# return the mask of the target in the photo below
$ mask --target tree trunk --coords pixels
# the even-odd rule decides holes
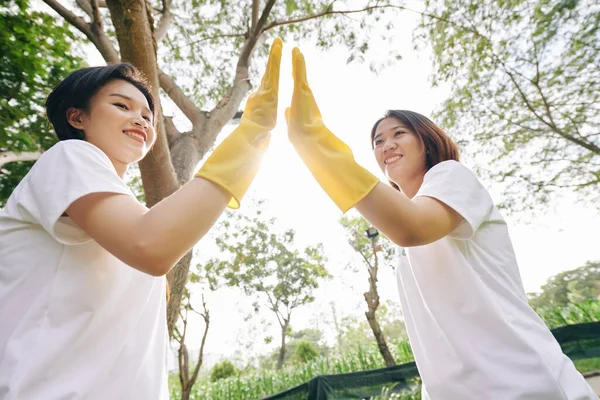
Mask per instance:
[[[152,149],[140,163],[140,170],[148,207],[151,207],[177,190],[179,186],[176,177],[171,161],[159,97],[159,77],[156,53],[156,44],[154,40],[151,16],[151,11],[147,9],[147,3],[142,0],[108,0],[107,4],[116,33],[123,62],[129,62],[137,67],[145,76],[152,88],[158,110],[156,122],[157,139]]]
[[[192,250],[183,256],[175,266],[171,269],[167,275],[170,291],[169,301],[167,305],[167,322],[169,337],[173,338],[173,331],[178,319],[182,300],[188,275],[190,265],[192,257]]]
[[[371,239],[371,244],[374,260],[374,265],[369,268],[369,291],[364,293],[364,297],[368,307],[368,311],[365,314],[373,333],[381,354],[387,366],[397,365],[387,345],[387,343],[376,318],[376,311],[380,303],[380,298],[378,294],[377,285],[378,261],[377,252],[379,248],[376,244],[376,237]]]
[[[276,369],[279,370],[282,368],[284,361],[286,349],[286,341],[287,331],[289,326],[289,322],[287,320],[284,325],[280,328],[282,328],[281,337],[281,345],[278,358]]]
[[[142,181],[146,197],[147,206],[151,207],[177,190],[180,186],[170,156],[165,127],[159,100],[159,78],[156,54],[156,44],[154,40],[150,12],[146,6],[146,2],[138,0],[108,0],[107,3],[116,32],[121,54],[121,60],[135,65],[146,77],[152,88],[158,110],[156,122],[157,139],[152,149],[144,159],[139,163]],[[182,295],[187,279],[191,258],[191,252],[183,257],[168,275],[171,293],[167,314],[169,336],[172,337],[174,324],[177,322]]]
[[[191,386],[190,388],[183,390],[185,389],[182,389],[181,398],[181,400],[189,400],[190,398],[191,390]]]
[[[372,330],[380,352],[385,362],[386,366],[392,366],[397,365],[389,349],[383,333],[380,328],[379,324],[376,318],[374,311],[367,311],[365,314]]]

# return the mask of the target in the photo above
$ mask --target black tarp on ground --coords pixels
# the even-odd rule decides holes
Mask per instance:
[[[383,388],[394,388],[389,392],[398,392],[410,389],[415,378],[419,376],[415,363],[413,362],[392,367],[344,374],[318,376],[303,384],[264,399],[265,400],[342,400],[367,399],[372,396],[380,396]],[[564,326],[551,331],[561,345],[563,352],[573,360],[595,357],[600,357],[600,322],[594,322]]]

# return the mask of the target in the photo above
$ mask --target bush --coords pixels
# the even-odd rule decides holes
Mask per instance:
[[[236,375],[237,371],[234,365],[228,360],[221,361],[223,362],[215,364],[211,372],[210,379],[211,382],[215,382],[222,379],[228,378],[232,376]]]
[[[305,341],[300,341],[296,347],[294,356],[299,363],[303,364],[307,362],[315,359],[319,357],[319,353],[315,345],[309,342]]]

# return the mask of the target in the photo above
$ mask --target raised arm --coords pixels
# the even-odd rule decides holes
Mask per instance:
[[[206,234],[227,206],[237,208],[258,170],[262,156],[269,144],[270,132],[276,124],[280,65],[282,44],[277,38],[272,47],[266,70],[259,88],[248,100],[240,125],[217,147],[198,172],[197,177],[149,210],[130,196],[119,194],[101,193],[89,194],[73,202],[66,211],[70,218],[105,249],[130,266],[149,274],[157,276],[166,274],[174,264]]]
[[[304,57],[298,49],[294,49],[292,57],[293,68],[294,88],[291,107],[286,110],[289,138],[306,165],[322,188],[343,212],[355,207],[370,223],[398,245],[405,246],[414,246],[430,243],[444,237],[457,227],[462,219],[458,213],[440,201],[427,197],[418,197],[412,200],[403,194],[382,183],[372,174],[355,162],[351,149],[325,126],[312,92],[308,84]]]

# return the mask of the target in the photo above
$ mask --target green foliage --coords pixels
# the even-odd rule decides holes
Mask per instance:
[[[529,294],[530,297],[529,302],[533,308],[538,308],[548,306],[566,306],[571,303],[582,303],[588,300],[597,299],[600,294],[600,261],[588,261],[585,265],[576,269],[562,272],[548,279],[547,283],[541,287],[541,293]]]
[[[219,233],[216,243],[222,254],[221,259],[213,258],[206,263],[203,269],[199,266],[212,290],[222,284],[242,289],[245,294],[253,298],[253,306],[256,312],[261,306],[266,306],[276,317],[282,331],[282,339],[278,368],[282,366],[285,355],[285,343],[293,310],[314,301],[313,291],[318,288],[320,281],[330,276],[324,265],[326,261],[321,245],[305,247],[301,252],[293,248],[295,233],[292,229],[279,234],[275,232],[274,219],[265,218],[260,209],[263,203],[259,203],[256,215],[250,217],[240,212],[228,214],[227,218],[216,228]]]
[[[342,352],[346,352],[358,346],[366,347],[375,343],[372,331],[367,321],[364,317],[352,316],[347,316],[342,319],[341,324],[341,334],[339,338],[339,346]],[[392,341],[399,342],[406,339],[407,335],[400,308],[397,302],[388,301],[379,306],[376,313],[377,319],[386,338]]]
[[[27,0],[10,0],[0,5],[0,152],[9,151],[19,152],[45,150],[54,144],[57,140],[44,116],[44,104],[46,96],[55,85],[70,72],[84,65],[82,60],[73,54],[73,46],[80,41],[71,32],[66,23],[60,23],[51,15],[37,11],[32,11]],[[34,162],[16,162],[4,165],[0,171],[0,206],[2,206],[14,188],[31,167]]]
[[[361,216],[355,216],[345,215],[340,219],[340,223],[344,228],[348,237],[348,242],[353,249],[361,255],[362,260],[367,268],[374,268],[375,262],[371,239],[367,237],[366,230],[372,226]],[[395,257],[396,247],[389,240],[379,233],[376,240],[377,254],[378,262],[383,262],[386,266],[392,264]]]
[[[294,250],[294,230],[288,230],[282,234],[274,233],[274,219],[265,219],[260,211],[253,217],[248,217],[240,212],[230,213],[217,229],[220,234],[215,242],[224,256],[220,259],[213,258],[204,265],[204,272],[213,290],[222,282],[231,287],[239,287],[249,296],[263,295],[270,309],[279,312],[281,307],[290,310],[313,301],[312,291],[317,288],[321,279],[329,277],[324,265],[326,259],[321,245],[307,247],[301,252]]]
[[[323,333],[317,329],[309,328],[297,331],[291,331],[288,336],[289,340],[286,344],[286,351],[284,361],[284,365],[288,365],[290,363],[298,363],[302,361],[296,357],[297,348],[302,344],[308,343],[311,347],[315,349],[317,353],[317,357],[321,357],[328,356],[331,350],[324,344]],[[279,348],[270,353],[259,358],[260,369],[275,369],[279,354]]]
[[[252,1],[240,2],[228,0],[214,1],[199,0],[187,1],[175,0],[170,3],[173,14],[173,25],[159,50],[162,65],[168,65],[168,71],[199,107],[210,108],[219,101],[232,84],[242,46],[250,31]],[[268,53],[270,41],[275,37],[281,37],[285,43],[294,43],[304,39],[313,40],[322,50],[344,45],[348,50],[348,62],[365,60],[369,50],[374,27],[380,23],[384,13],[392,14],[395,8],[382,8],[390,4],[391,0],[380,0],[372,11],[345,15],[334,13],[317,18],[308,18],[308,16],[319,16],[328,10],[337,11],[361,10],[366,6],[375,6],[372,2],[304,0],[300,1],[280,1],[275,3],[266,21],[265,42],[260,41],[256,49],[257,65],[261,65]],[[394,32],[391,25],[385,27],[377,41],[383,42],[390,39]],[[393,60],[396,54],[391,48],[389,60]],[[252,71],[254,79],[258,78],[256,71]],[[286,23],[296,19],[298,23]],[[261,2],[261,13],[265,2]],[[373,68],[382,67],[374,63]]]
[[[213,382],[234,376],[237,374],[237,370],[231,361],[227,360],[222,361],[222,362],[215,364],[211,371],[210,377],[210,381]]]
[[[427,0],[418,36],[419,45],[432,44],[435,65],[434,83],[451,82],[452,94],[435,115],[474,159],[480,174],[504,183],[504,208],[514,211],[546,204],[562,189],[577,192],[591,204],[599,205],[600,181],[600,52],[600,10],[594,0],[509,0],[501,1],[479,0]]]
[[[600,321],[600,301],[596,300],[590,300],[580,304],[568,304],[564,306],[544,306],[534,309],[550,329],[553,329],[562,326],[589,322]]]
[[[309,342],[305,341],[300,341],[297,345],[294,354],[295,360],[301,364],[311,361],[319,356],[319,353],[315,345]]]

